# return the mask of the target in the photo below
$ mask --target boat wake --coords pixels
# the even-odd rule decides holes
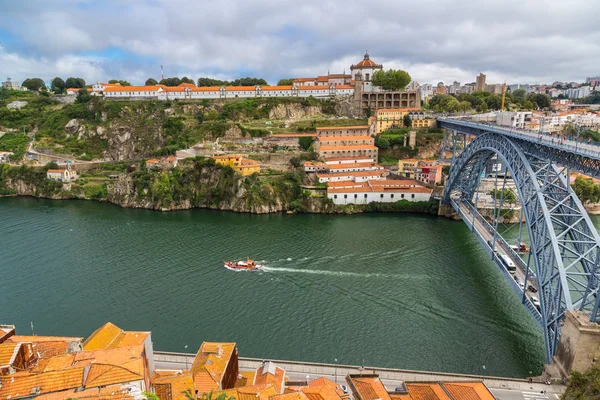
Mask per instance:
[[[363,278],[368,277],[394,277],[394,275],[385,274],[377,273],[359,273],[355,272],[335,271],[321,270],[299,269],[290,268],[268,267],[266,266],[260,269],[266,272],[274,272],[297,273],[303,274],[326,275],[334,276],[355,277],[359,277]]]

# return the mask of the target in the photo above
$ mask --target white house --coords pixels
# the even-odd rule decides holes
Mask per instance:
[[[505,126],[517,129],[525,129],[526,125],[530,123],[532,118],[533,112],[508,112],[498,112],[496,116],[496,123],[501,126]]]
[[[64,182],[68,183],[77,179],[77,172],[69,167],[66,169],[49,169],[47,172],[47,178],[51,180]]]
[[[350,183],[340,182],[330,185],[327,190],[327,197],[332,200],[336,204],[340,205],[349,204],[367,204],[373,202],[396,202],[402,200],[413,201],[428,201],[431,196],[431,190],[419,184],[412,180],[369,180],[360,184],[351,182]]]

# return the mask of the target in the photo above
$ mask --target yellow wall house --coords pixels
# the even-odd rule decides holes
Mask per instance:
[[[398,165],[398,175],[413,179],[415,178],[415,170],[419,164],[419,160],[415,159],[402,159],[404,160],[399,160]]]
[[[430,127],[432,119],[425,118],[423,114],[419,112],[421,108],[384,108],[376,111],[376,129],[377,135],[394,127],[400,128],[405,126],[403,120],[405,115],[410,114],[412,121],[412,126],[416,128]]]
[[[243,176],[247,176],[256,173],[260,173],[260,165],[256,161],[249,159],[245,158],[241,155],[224,155],[222,156],[213,156],[213,158],[217,164],[230,166],[233,170]]]

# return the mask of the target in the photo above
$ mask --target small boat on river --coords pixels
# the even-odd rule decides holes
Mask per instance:
[[[237,270],[235,271],[246,270],[257,270],[263,267],[263,265],[257,264],[254,260],[248,259],[245,261],[235,261],[231,262],[225,261],[224,263],[224,267],[231,270]]]

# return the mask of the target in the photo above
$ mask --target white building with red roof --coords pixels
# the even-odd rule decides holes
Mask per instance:
[[[352,80],[356,80],[356,76],[360,73],[362,78],[363,84],[363,91],[368,92],[372,90],[372,85],[371,81],[374,73],[383,69],[383,65],[375,63],[374,61],[370,59],[368,52],[366,52],[362,61],[350,67],[351,71]]]

